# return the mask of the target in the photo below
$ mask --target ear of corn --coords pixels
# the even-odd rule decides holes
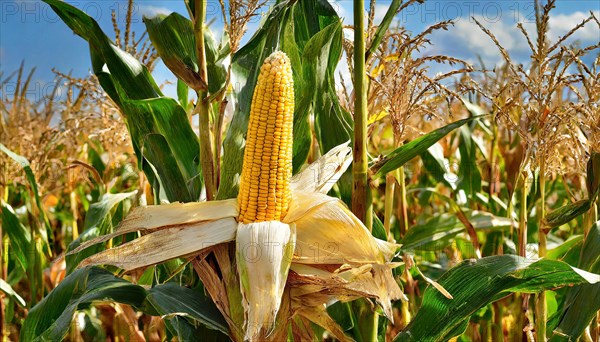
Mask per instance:
[[[292,171],[292,137],[294,102],[294,94],[291,64],[287,56],[282,51],[276,51],[265,60],[260,72],[252,101],[238,200],[240,213],[239,221],[245,223],[277,220],[280,221],[286,214],[290,200],[290,192],[289,181]]]

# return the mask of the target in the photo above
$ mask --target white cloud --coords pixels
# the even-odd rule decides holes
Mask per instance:
[[[343,19],[344,24],[352,25],[353,21],[353,16],[352,1],[342,0],[329,0],[330,4],[337,13],[339,17]]]
[[[168,15],[172,13],[173,11],[165,7],[156,6],[140,4],[139,7],[139,11],[143,16],[148,17],[152,17],[156,16],[160,14],[164,15]]]
[[[437,31],[431,36],[432,46],[422,52],[427,55],[441,54],[464,59],[473,63],[479,55],[488,64],[496,64],[501,62],[501,56],[497,48],[492,41],[476,24],[473,20],[462,18],[457,20],[454,26],[449,27],[447,31]],[[494,33],[501,44],[503,46],[512,53],[525,49],[528,46],[522,44],[516,39],[514,32],[511,32],[510,26],[501,21],[493,23],[486,23],[481,17],[475,18],[484,24],[490,31]]]
[[[562,36],[572,29],[576,25],[580,23],[591,14],[578,11],[570,14],[560,14],[551,16],[550,21],[550,36],[553,41]],[[576,32],[573,36],[569,38],[569,41],[579,40],[583,42],[592,43],[600,41],[600,28],[593,21],[589,22],[583,27]],[[599,17],[600,15],[600,11],[594,11],[594,16]]]
[[[390,7],[389,4],[376,4],[375,7],[375,12],[374,21],[376,24],[380,24],[384,17],[389,7]]]
[[[353,2],[346,0],[329,0],[330,5],[332,6],[337,13],[339,17],[343,19],[344,24],[348,25],[352,25],[354,20],[353,15]],[[382,20],[389,7],[389,3],[384,4],[375,4],[375,11],[374,22],[377,24],[381,23]],[[368,7],[366,12],[365,10],[365,26],[366,24],[366,17],[368,14]]]
[[[476,61],[477,55],[481,57],[488,68],[503,62],[498,49],[493,42],[475,23],[472,19],[461,17],[456,21],[454,26],[445,31],[436,32],[432,37],[433,47],[423,52],[428,55],[435,54],[444,54],[464,59],[471,62]],[[495,22],[487,20],[481,16],[474,16],[478,21],[494,34],[498,41],[509,53],[513,61],[526,63],[531,53],[525,37],[511,18],[504,18]],[[551,16],[550,23],[549,38],[551,42],[555,42],[559,37],[565,34],[589,15],[582,12],[574,12],[569,14],[559,14]],[[565,42],[570,43],[578,41],[584,46],[597,43],[600,39],[600,32],[596,24],[592,21],[578,31]],[[535,23],[527,22],[522,24],[530,36],[531,40],[535,42],[536,36]]]

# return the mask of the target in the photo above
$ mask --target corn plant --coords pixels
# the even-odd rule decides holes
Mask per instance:
[[[71,30],[89,43],[94,79],[80,81],[56,72],[74,87],[93,84],[95,90],[68,97],[63,122],[75,120],[91,98],[110,113],[110,132],[122,130],[130,147],[122,151],[103,138],[82,136],[63,157],[76,155],[66,168],[86,170],[92,176],[69,179],[63,191],[49,198],[41,162],[15,142],[16,116],[30,104],[16,99],[3,112],[1,155],[19,165],[26,177],[2,183],[2,274],[3,336],[23,340],[133,339],[158,340],[268,340],[415,341],[532,339],[557,341],[597,335],[598,290],[600,227],[597,204],[600,160],[597,148],[597,72],[580,58],[596,48],[573,49],[544,41],[553,1],[538,10],[538,35],[530,74],[514,63],[489,30],[480,25],[499,47],[507,65],[495,79],[483,70],[483,80],[474,74],[476,68],[451,56],[419,56],[432,31],[451,28],[451,22],[436,23],[415,36],[391,24],[396,14],[423,1],[392,1],[380,25],[374,24],[376,2],[354,1],[354,39],[344,39],[342,20],[328,2],[321,0],[265,2],[220,1],[226,36],[217,42],[208,27],[205,0],[185,0],[187,17],[179,13],[143,18],[149,40],[136,39],[128,23],[123,36],[113,16],[116,39],[111,40],[92,17],[61,0],[44,0]],[[582,133],[587,154],[560,154],[575,161],[571,175],[551,166],[549,146],[540,149],[536,139],[563,144],[566,138],[552,133],[555,122],[564,134]],[[166,97],[150,73],[158,57],[177,77],[177,99]],[[353,91],[336,89],[334,74],[345,52],[352,75]],[[242,45],[247,25],[260,8],[267,11],[255,33]],[[455,70],[434,77],[428,75],[428,63],[459,65]],[[117,168],[100,157],[106,150],[128,160]],[[532,230],[539,241],[538,253],[525,254]],[[535,188],[527,182],[539,164]],[[460,74],[454,86],[441,82]],[[68,225],[67,234],[56,233],[60,224]],[[593,13],[582,25],[598,22]],[[565,75],[569,65],[580,73]],[[538,310],[528,309],[535,297]],[[46,120],[57,108],[47,108]]]

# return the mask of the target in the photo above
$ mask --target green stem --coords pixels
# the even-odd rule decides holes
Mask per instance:
[[[527,179],[525,175],[522,175],[522,182],[521,196],[519,206],[519,242],[518,240],[519,251],[518,249],[519,256],[524,257],[526,256],[527,234],[527,191],[528,193],[527,184]]]
[[[352,303],[353,305],[353,309],[357,314],[357,320],[354,325],[358,327],[358,331],[354,330],[354,336],[357,342],[361,342],[359,341],[366,342],[377,341],[378,329],[378,315],[371,310],[371,305],[367,299],[361,298]]]
[[[402,166],[396,170],[395,169],[397,179],[399,183],[400,187],[397,216],[399,220],[400,230],[399,237],[403,237],[408,230],[407,201],[406,187],[404,166]],[[410,322],[412,318],[411,306],[414,309],[417,305],[414,290],[414,282],[410,270],[406,267],[404,274],[406,279],[405,292],[407,294],[409,301],[402,301],[401,305],[402,321],[402,327],[406,327]]]
[[[524,316],[523,303],[524,301],[523,294],[519,293],[515,293],[514,296],[515,299],[514,304],[516,306],[516,310],[515,321],[512,333],[512,341],[519,342],[523,342],[523,333],[525,314]]]
[[[538,234],[539,244],[538,253],[540,258],[545,257],[547,249],[546,242],[546,234],[541,224],[546,212],[545,203],[545,164],[543,159],[540,164],[540,168],[539,181],[541,197],[540,223],[538,226]],[[543,290],[538,296],[536,303],[536,329],[537,341],[546,341],[546,329],[547,313],[546,294]]]
[[[598,221],[598,205],[596,200],[591,206],[591,207],[587,214],[587,223],[584,229],[584,238],[587,239],[587,236],[593,224]],[[600,316],[600,310],[593,317],[589,326],[589,330],[592,341],[596,342],[600,341],[600,333],[599,329],[600,321],[599,322]]]
[[[528,193],[526,176],[522,173],[522,186],[521,188],[519,208],[519,231],[518,252],[519,256],[526,257],[527,233],[527,191]],[[516,297],[517,312],[513,340],[516,342],[521,342],[523,334],[522,329],[524,328],[526,299],[523,294],[517,294]]]
[[[496,212],[498,211],[494,209],[497,207],[492,199],[499,191],[498,187],[500,183],[500,172],[496,173],[497,167],[498,144],[498,127],[495,120],[492,120],[492,141],[490,149],[490,156],[489,177],[488,181],[489,187],[488,192],[490,205],[494,207],[489,208]],[[502,230],[500,242],[498,246],[497,253],[499,255],[503,255],[503,247],[505,235],[504,230]],[[512,221],[512,213],[508,210],[508,216]],[[509,204],[509,208],[507,210],[511,208]],[[511,226],[511,232],[512,230],[512,224]],[[509,199],[509,203],[511,202]]]
[[[365,65],[364,8],[364,0],[354,0],[353,8],[354,16],[354,88],[355,92],[354,123],[353,166],[352,170],[353,176],[352,211],[365,225],[368,229],[372,230],[372,202],[369,189],[368,178],[367,133],[368,116],[367,97],[367,85]],[[360,327],[360,336],[363,341],[377,341],[378,314],[371,311],[371,304],[364,299],[354,302],[358,311],[358,323]]]
[[[485,319],[481,324],[482,333],[481,336],[481,341],[490,342],[494,341],[493,340],[493,335],[492,330],[493,332],[492,324],[492,320],[490,319]]]
[[[503,327],[503,323],[504,309],[503,304],[499,301],[497,301],[492,304],[494,317],[493,333],[492,338],[495,341],[504,341]]]
[[[366,220],[369,205],[367,203],[367,193],[368,181],[367,174],[368,170],[367,147],[367,121],[368,117],[365,60],[364,17],[364,0],[354,0],[354,85],[355,93],[354,116],[353,174],[352,212],[370,228],[370,224]]]
[[[386,234],[388,241],[392,241],[393,237],[391,233],[391,222],[394,200],[395,185],[396,183],[394,175],[395,171],[386,174],[385,202],[384,221],[384,227],[386,231]]]
[[[399,206],[400,212],[400,236],[404,236],[408,229],[407,201],[407,197],[405,175],[405,170],[403,165],[398,170],[398,178],[400,185],[400,202]]]
[[[200,158],[206,191],[207,200],[212,200],[216,191],[215,187],[213,155],[211,144],[209,118],[208,81],[204,40],[204,22],[206,14],[206,0],[195,0],[194,5],[195,14],[194,23],[194,33],[196,41],[196,46],[198,58],[199,73],[200,77],[203,82],[203,89],[197,91],[198,98],[195,110],[199,117]]]

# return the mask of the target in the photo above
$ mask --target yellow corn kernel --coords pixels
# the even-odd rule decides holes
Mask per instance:
[[[276,51],[266,58],[261,68],[252,99],[238,199],[240,213],[238,220],[244,223],[267,221],[281,221],[287,212],[290,198],[289,180],[292,174],[292,138],[294,103],[294,91],[291,64],[286,54],[280,51]]]

